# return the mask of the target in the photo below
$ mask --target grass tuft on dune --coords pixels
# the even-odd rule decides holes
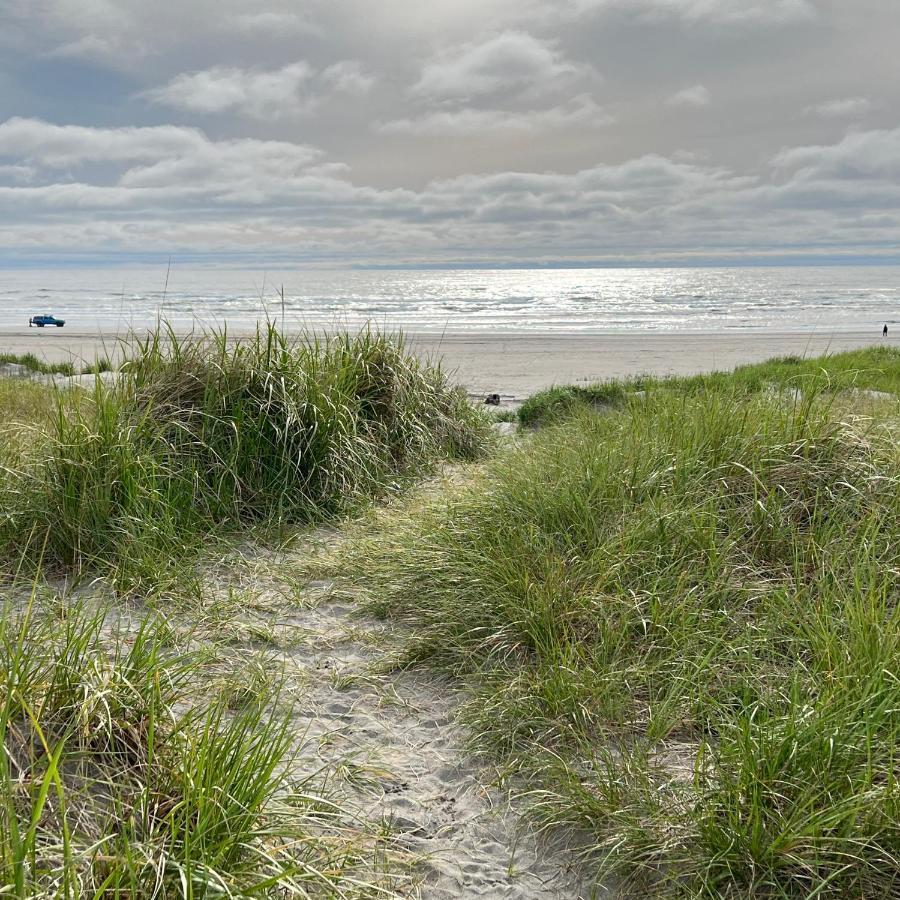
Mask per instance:
[[[646,376],[581,385],[557,385],[538,392],[525,400],[518,411],[518,423],[525,428],[541,427],[557,423],[585,411],[609,411],[620,408],[630,399],[638,399],[651,390],[678,388],[682,393],[706,392],[716,389],[725,389],[747,395],[778,392],[797,394],[857,394],[861,392],[875,392],[893,395],[900,400],[900,348],[880,346],[817,357],[784,357],[739,367],[732,372],[720,372],[677,378],[665,378]]]
[[[0,619],[0,882],[10,896],[62,898],[105,897],[231,897],[390,896],[373,865],[375,840],[308,781],[291,776],[295,741],[288,712],[278,710],[276,687],[269,678],[261,695],[237,709],[204,670],[211,658],[194,648],[188,653],[165,622],[152,616],[131,627],[117,629],[116,616],[103,606],[34,595],[18,609],[6,604]]]
[[[233,342],[225,332],[181,338],[163,328],[130,345],[126,369],[112,389],[98,383],[90,402],[73,404],[62,396],[42,453],[29,454],[19,467],[7,462],[1,482],[0,552],[7,561],[33,558],[52,571],[113,570],[124,580],[141,580],[165,570],[170,560],[218,533],[255,523],[280,526],[310,523],[351,510],[362,501],[397,489],[405,480],[426,473],[442,460],[476,458],[488,447],[490,431],[486,418],[471,408],[462,392],[449,386],[438,368],[423,366],[404,351],[401,343],[380,334],[287,337],[270,324],[249,338]]]
[[[900,734],[900,467],[893,420],[840,416],[831,393],[808,390],[799,401],[775,392],[750,392],[741,374],[661,385],[613,413],[570,412],[566,423],[541,430],[487,466],[487,473],[456,495],[396,516],[390,526],[359,540],[351,564],[374,609],[413,628],[407,663],[426,663],[464,679],[473,691],[468,713],[481,745],[498,754],[524,778],[536,810],[548,823],[572,825],[593,834],[601,874],[614,873],[633,888],[668,896],[894,897],[900,883],[900,770],[896,750]]]

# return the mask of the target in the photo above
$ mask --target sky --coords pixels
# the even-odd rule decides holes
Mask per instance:
[[[360,265],[606,263],[868,259],[900,259],[900,5],[894,0],[342,0],[0,0],[0,263],[25,265],[186,258],[214,263]]]

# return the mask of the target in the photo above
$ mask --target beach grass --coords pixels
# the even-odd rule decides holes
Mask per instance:
[[[44,569],[70,572],[107,571],[139,583],[169,570],[171,561],[227,532],[255,524],[295,527],[342,514],[433,469],[441,460],[477,458],[490,445],[489,421],[469,405],[462,391],[449,386],[438,367],[423,366],[403,350],[402,341],[378,334],[287,337],[270,324],[235,342],[224,332],[178,337],[163,325],[143,339],[133,338],[123,355],[128,360],[114,386],[98,382],[88,402],[73,403],[61,390],[43,454],[29,454],[18,467],[9,463],[1,480],[0,553],[6,560],[39,560]]]
[[[23,897],[392,897],[396,880],[388,827],[340,804],[326,775],[298,775],[304,735],[290,708],[302,685],[283,690],[279,660],[254,648],[269,632],[243,621],[242,606],[256,607],[252,586],[229,598],[220,612],[213,560],[251,532],[295,530],[358,510],[376,498],[397,493],[446,461],[478,458],[492,445],[490,424],[435,367],[421,365],[405,352],[401,339],[375,334],[288,338],[269,325],[236,342],[224,332],[178,337],[164,326],[120,348],[125,362],[116,378],[70,389],[63,380],[0,379],[0,740],[0,892]]]
[[[544,824],[590,834],[590,856],[599,880],[614,876],[622,890],[658,896],[761,897],[891,897],[900,889],[900,670],[900,578],[900,475],[896,411],[850,413],[834,388],[892,386],[898,379],[897,354],[878,351],[823,361],[780,361],[726,375],[658,382],[636,398],[625,385],[599,412],[581,398],[558,425],[544,428],[496,458],[469,485],[423,506],[397,507],[378,528],[361,534],[343,565],[368,596],[371,609],[412,629],[405,665],[428,665],[463,681],[471,691],[466,714],[479,746],[504,761]],[[766,383],[791,384],[805,379],[801,395],[761,389]]]
[[[35,375],[39,375],[71,377],[77,374],[94,374],[111,370],[112,364],[108,357],[98,357],[94,360],[78,367],[71,361],[48,362],[31,353],[17,354],[4,352],[0,354],[0,366],[10,364],[22,367],[29,372]]]
[[[494,447],[489,420],[434,368],[416,362],[396,339],[377,334],[286,337],[271,326],[237,342],[224,332],[178,338],[164,327],[129,345],[120,377],[86,391],[0,378],[0,558],[4,567],[0,646],[0,882],[12,896],[392,897],[382,834],[337,804],[321,783],[294,774],[299,742],[273,658],[246,657],[222,674],[221,644],[245,643],[249,625],[237,619],[252,595],[204,596],[202,560],[260,527],[288,533],[364,510],[349,550],[338,550],[330,576],[351,579],[372,611],[404,623],[411,638],[401,665],[434,667],[469,688],[465,715],[479,750],[494,755],[542,824],[585,835],[585,865],[629,895],[707,897],[892,897],[900,891],[900,788],[896,748],[900,732],[900,490],[897,400],[860,393],[900,391],[900,355],[884,347],[815,359],[784,359],[712,375],[559,387],[532,397],[518,414],[524,438],[406,500],[404,490],[444,463],[482,460]],[[74,584],[89,597],[51,591],[46,582],[75,574]],[[276,640],[257,627],[252,640]]]
[[[858,350],[813,357],[796,356],[776,358],[760,363],[741,366],[732,371],[681,377],[636,376],[631,378],[579,385],[555,385],[526,398],[518,410],[518,422],[522,427],[533,428],[554,424],[585,410],[608,410],[622,408],[628,399],[643,396],[647,391],[677,388],[683,393],[706,392],[718,388],[749,394],[777,391],[849,394],[872,391],[900,396],[900,348],[876,346]]]
[[[289,713],[279,705],[277,673],[267,673],[265,687],[239,705],[208,676],[212,653],[182,640],[161,618],[152,615],[124,626],[108,606],[35,591],[19,604],[6,604],[0,617],[0,853],[0,882],[9,896],[61,898],[106,897],[380,897],[393,895],[373,862],[377,839],[309,779],[295,776],[293,762],[297,747]]]

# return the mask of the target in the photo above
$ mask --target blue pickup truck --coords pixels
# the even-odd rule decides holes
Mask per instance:
[[[29,321],[29,327],[35,326],[40,327],[50,326],[63,327],[66,322],[51,315],[38,315],[30,318]]]

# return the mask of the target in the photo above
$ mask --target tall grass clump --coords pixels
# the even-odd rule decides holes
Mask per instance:
[[[0,366],[9,365],[20,366],[35,374],[71,376],[75,374],[75,365],[70,361],[66,361],[54,363],[50,363],[38,357],[32,353],[18,354],[3,352],[0,356]]]
[[[517,411],[519,424],[524,427],[539,427],[555,424],[581,411],[619,408],[626,402],[629,392],[628,388],[635,391],[642,382],[635,382],[635,386],[625,386],[622,382],[610,381],[587,385],[572,385],[554,386],[527,397]]]
[[[0,354],[0,375],[2,375],[2,367],[9,364],[22,367],[34,375],[57,376],[70,377],[79,373],[84,374],[95,374],[111,370],[113,366],[111,360],[105,356],[99,356],[93,361],[76,368],[75,363],[70,360],[55,362],[49,362],[40,358],[33,353],[19,354],[5,352]]]
[[[403,620],[415,628],[408,662],[426,662],[466,679],[473,691],[470,715],[482,744],[503,756],[527,779],[538,815],[593,832],[600,869],[652,895],[730,897],[889,897],[900,891],[900,593],[900,463],[894,442],[871,422],[842,422],[822,397],[795,402],[722,384],[690,391],[660,388],[616,415],[581,414],[562,426],[548,428],[498,459],[473,487],[358,543],[352,563],[376,610]]]
[[[249,704],[234,712],[225,698],[210,693],[202,655],[174,652],[164,623],[149,619],[129,633],[117,630],[101,607],[32,599],[23,610],[6,603],[0,621],[0,882],[9,896],[66,898],[103,897],[235,897],[382,896],[374,880],[363,873],[365,857],[360,840],[336,821],[337,808],[291,775],[293,748],[288,715],[265,703]]]
[[[98,383],[91,404],[59,406],[45,460],[24,469],[7,485],[0,537],[7,559],[40,546],[44,565],[75,570],[111,566],[120,571],[129,566],[152,573],[167,559],[214,533],[252,523],[303,524],[346,511],[365,498],[382,494],[445,459],[472,459],[484,451],[490,431],[486,419],[470,407],[461,391],[449,387],[439,369],[419,364],[398,342],[376,333],[290,339],[270,324],[246,339],[232,340],[224,332],[181,338],[161,328],[128,348],[126,369],[111,390]]]

